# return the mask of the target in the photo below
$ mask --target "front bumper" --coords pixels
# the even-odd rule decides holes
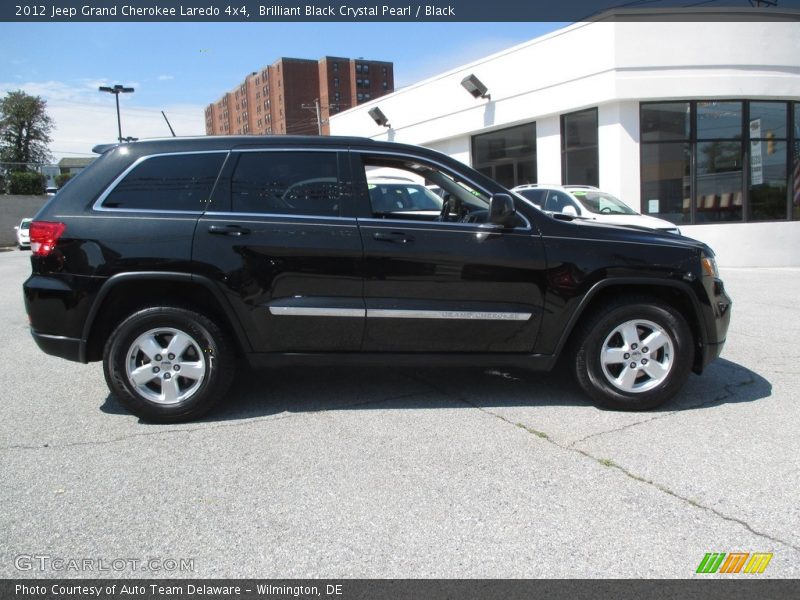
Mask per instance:
[[[715,278],[706,286],[711,306],[706,324],[707,338],[701,349],[700,359],[696,365],[695,371],[700,372],[709,364],[719,357],[724,346],[731,318],[732,299],[728,295],[724,287],[722,280]]]

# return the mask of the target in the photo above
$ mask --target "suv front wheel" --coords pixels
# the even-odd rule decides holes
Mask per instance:
[[[686,320],[671,306],[646,299],[631,299],[606,306],[587,321],[578,333],[575,363],[576,377],[583,390],[599,404],[613,409],[632,410],[647,410],[659,406],[673,397],[685,383],[691,369],[694,355],[693,338]]]
[[[235,362],[231,346],[222,330],[207,316],[186,309],[174,307],[154,307],[141,310],[127,317],[109,337],[104,350],[104,372],[107,383],[114,396],[131,412],[147,421],[166,423],[196,419],[207,412],[226,392],[232,380]]]

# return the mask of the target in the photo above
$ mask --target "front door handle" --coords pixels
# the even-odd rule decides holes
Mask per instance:
[[[373,239],[377,241],[391,242],[392,243],[406,244],[413,242],[414,238],[411,236],[403,232],[391,232],[387,233],[381,232],[377,232],[373,234]]]
[[[238,237],[248,235],[252,230],[236,225],[212,225],[208,227],[209,234],[225,235]]]

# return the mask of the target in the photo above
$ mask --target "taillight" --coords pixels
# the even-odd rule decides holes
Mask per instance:
[[[30,246],[33,255],[42,256],[47,256],[53,251],[58,240],[64,232],[66,225],[60,222],[33,221],[30,226]]]

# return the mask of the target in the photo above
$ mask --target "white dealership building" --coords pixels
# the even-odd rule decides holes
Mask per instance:
[[[800,13],[773,9],[760,12],[773,20],[755,22],[751,11],[741,10],[659,13],[665,20],[646,22],[624,20],[625,13],[608,13],[595,21],[578,23],[423,81],[331,117],[331,134],[359,136],[429,146],[467,163],[509,187],[525,183],[592,184],[618,196],[638,211],[677,222],[684,234],[710,243],[723,266],[800,266],[800,19]],[[391,126],[379,125],[368,113],[377,106]]]

